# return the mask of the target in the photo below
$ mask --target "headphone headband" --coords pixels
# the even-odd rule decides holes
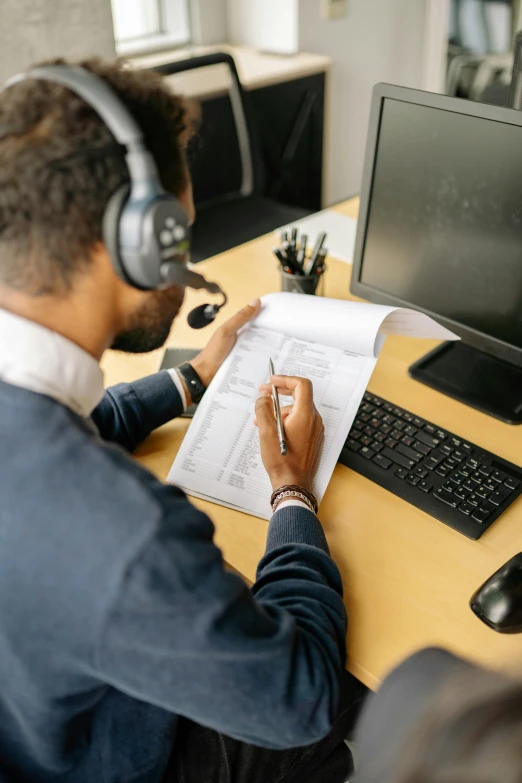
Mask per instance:
[[[47,80],[64,86],[82,98],[100,117],[119,143],[126,147],[126,160],[130,177],[130,189],[126,184],[114,193],[106,206],[103,223],[104,240],[116,271],[126,282],[140,289],[153,289],[172,284],[205,289],[212,293],[223,293],[217,284],[207,282],[203,276],[187,269],[186,260],[189,247],[190,228],[185,210],[177,198],[165,192],[161,184],[155,162],[144,141],[143,132],[123,102],[106,81],[81,66],[57,65],[42,65],[15,76],[6,81],[6,88],[28,79]],[[213,314],[205,314],[204,326],[214,318],[221,306],[212,307]]]

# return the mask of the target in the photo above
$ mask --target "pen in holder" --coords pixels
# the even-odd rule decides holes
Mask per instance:
[[[324,246],[326,234],[320,233],[310,255],[307,255],[307,245],[308,237],[303,234],[298,243],[298,230],[294,228],[289,241],[287,232],[283,232],[281,236],[281,246],[272,250],[280,264],[281,284],[282,291],[314,295],[318,293],[319,286],[321,282],[321,294],[324,294],[324,274],[326,270],[325,260],[328,252]]]

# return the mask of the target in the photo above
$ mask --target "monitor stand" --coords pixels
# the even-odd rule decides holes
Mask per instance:
[[[423,357],[409,368],[409,376],[441,392],[502,421],[509,424],[522,424],[522,368],[501,359],[493,357],[460,341],[444,343]]]

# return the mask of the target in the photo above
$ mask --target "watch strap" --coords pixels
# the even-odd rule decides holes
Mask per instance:
[[[199,403],[203,396],[206,390],[206,387],[198,374],[194,369],[190,363],[184,363],[176,368],[178,372],[185,382],[190,393],[193,403]]]

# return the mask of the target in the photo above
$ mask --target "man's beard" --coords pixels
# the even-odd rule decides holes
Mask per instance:
[[[111,347],[112,349],[129,353],[146,353],[161,347],[167,339],[171,329],[172,324],[182,305],[184,297],[184,289],[180,286],[173,286],[165,290],[150,292],[148,299],[132,316],[127,327],[116,336]]]

